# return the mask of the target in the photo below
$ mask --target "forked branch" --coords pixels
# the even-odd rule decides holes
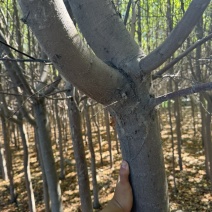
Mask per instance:
[[[128,85],[127,79],[117,70],[107,65],[94,55],[93,53],[83,42],[68,14],[63,1],[57,0],[45,0],[47,1],[39,0],[35,1],[19,0],[19,3],[23,12],[23,16],[26,16],[25,22],[31,29],[35,35],[43,49],[55,66],[66,79],[71,82],[82,91],[90,97],[103,104],[109,104],[122,98],[122,92],[125,92],[125,89],[132,89]]]

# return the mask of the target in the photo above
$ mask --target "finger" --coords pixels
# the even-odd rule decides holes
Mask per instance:
[[[127,162],[126,161],[122,161],[119,174],[120,176],[120,183],[125,183],[129,181],[129,166]]]

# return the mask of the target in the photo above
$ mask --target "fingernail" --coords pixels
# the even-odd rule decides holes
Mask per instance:
[[[122,161],[121,166],[122,168],[127,169],[128,165],[126,161]]]

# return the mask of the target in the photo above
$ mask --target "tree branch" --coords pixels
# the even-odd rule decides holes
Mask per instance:
[[[119,15],[114,8],[111,0],[90,0],[92,1],[84,0],[69,0],[74,16],[81,31],[83,35],[97,56],[105,62],[126,72],[132,74],[140,71],[139,62],[140,58],[144,57],[144,54],[138,45],[128,31]],[[128,7],[131,3],[131,0],[129,0]]]
[[[33,92],[30,87],[22,73],[21,69],[20,68],[17,63],[18,62],[10,63],[10,62],[5,60],[4,62],[4,66],[5,66],[8,72],[11,79],[15,85],[20,87],[24,93],[25,91],[25,93],[30,96],[33,95]],[[2,33],[0,32],[0,52],[0,57],[4,51],[9,58],[14,58],[12,53],[10,49],[11,49],[9,45],[5,45],[6,43],[6,42]]]
[[[128,24],[127,23],[128,17],[129,17],[129,13],[131,6],[132,0],[129,0],[128,2],[126,11],[124,19],[124,25]]]
[[[35,58],[27,54],[22,52],[8,44],[4,41],[0,40],[0,43],[6,46],[11,49],[12,49],[17,52],[33,60],[35,60]]]
[[[18,87],[20,87],[24,93],[25,94],[31,97],[32,95],[33,97],[33,93],[30,87],[22,73],[20,68],[17,63],[17,62],[12,63],[8,61],[4,61],[4,66],[6,67],[8,74],[10,77],[14,85],[13,89],[15,92],[15,93],[19,94],[17,86]],[[24,105],[23,98],[17,95],[16,94],[16,98],[19,105],[19,109],[22,113],[23,115],[26,119],[31,125],[35,126],[35,122],[34,119],[28,112]],[[13,56],[11,52],[9,47],[6,45],[0,45],[0,55],[4,52],[11,58],[13,58]],[[0,40],[6,43],[4,38],[1,32],[0,33]]]
[[[162,44],[148,55],[140,60],[140,72],[137,74],[138,76],[150,73],[151,72],[158,67],[164,63],[182,44],[188,36],[200,18],[210,2],[210,0],[193,0],[190,5],[188,9],[181,20],[167,38]]]
[[[55,79],[55,81],[51,83],[45,91],[44,94],[44,96],[49,95],[57,88],[61,80],[62,79],[60,75]]]
[[[127,80],[122,74],[113,68],[108,66],[95,56],[93,53],[83,42],[68,14],[63,1],[59,0],[45,0],[47,1],[39,0],[35,1],[19,0],[19,3],[23,12],[25,22],[32,30],[46,53],[57,69],[61,72],[64,77],[89,96],[94,99],[103,104],[109,104],[122,98],[122,92],[125,92],[125,89],[131,89]]]
[[[168,100],[177,98],[181,96],[184,96],[200,92],[210,90],[212,90],[212,82],[207,82],[209,83],[204,83],[193,86],[188,88],[182,89],[178,91],[166,94],[158,97],[152,100],[152,105],[155,106],[162,103],[163,102]]]
[[[51,61],[42,59],[21,59],[7,58],[0,58],[0,61],[4,61],[17,62],[32,62],[45,63],[45,65],[51,65],[52,64]]]
[[[187,55],[194,49],[198,46],[202,45],[203,44],[212,38],[212,33],[202,39],[197,41],[197,42],[192,45],[185,51],[177,57],[174,59],[167,65],[159,71],[152,76],[152,79],[156,79],[162,77],[163,72],[164,73],[172,67],[184,57]]]

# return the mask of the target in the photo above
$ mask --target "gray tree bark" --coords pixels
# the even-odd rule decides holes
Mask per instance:
[[[48,126],[45,110],[44,99],[40,98],[42,99],[36,101],[33,106],[35,113],[38,135],[39,148],[41,155],[42,160],[44,167],[45,174],[47,181],[48,188],[51,204],[51,208],[52,212],[61,212],[63,211],[62,206],[62,202],[61,191],[59,183],[55,166],[54,158],[52,148],[51,142],[49,134],[47,124]]]
[[[189,8],[180,22],[165,41],[156,49],[146,57],[142,51],[127,31],[119,15],[115,10],[110,0],[101,1],[97,0],[69,0],[70,5],[77,23],[90,46],[97,56],[97,57],[83,44],[62,2],[58,0],[51,0],[45,1],[39,0],[35,1],[19,0],[20,5],[22,9],[25,23],[30,27],[51,60],[62,74],[82,91],[102,104],[107,105],[110,112],[116,119],[117,126],[122,152],[123,158],[129,162],[131,173],[131,179],[134,196],[134,200],[133,211],[168,211],[168,205],[167,188],[162,150],[158,127],[156,110],[154,108],[155,104],[152,103],[154,99],[150,94],[151,80],[151,72],[162,64],[176,51],[187,37],[193,28],[207,6],[211,0],[193,0]]]
[[[95,114],[94,107],[92,107],[92,113],[93,121],[97,131],[97,136],[99,148],[99,152],[101,161],[101,165],[103,166],[103,162],[102,151],[102,145],[101,147],[102,138],[100,132],[99,122],[97,114]]]
[[[113,166],[113,161],[112,148],[111,139],[110,128],[109,115],[107,110],[105,108],[104,111],[105,120],[106,130],[107,137],[108,147],[108,151],[110,158],[110,168],[114,167]]]
[[[22,119],[22,118],[19,114],[19,120],[21,120],[21,122],[18,126],[19,128],[22,141],[24,152],[24,169],[25,183],[27,192],[28,200],[29,211],[31,212],[35,212],[36,211],[35,202],[34,194],[32,184],[31,178],[30,165],[30,160],[28,146],[28,139],[26,137],[25,130],[26,132]]]
[[[62,130],[60,121],[58,108],[57,103],[58,105],[58,101],[56,98],[55,103],[55,112],[57,124],[58,134],[58,141],[59,147],[60,163],[60,174],[59,178],[62,180],[65,179],[65,171],[64,162],[63,147],[63,143]]]
[[[205,143],[207,150],[208,156],[207,156],[209,161],[208,161],[209,163],[207,164],[209,171],[209,176],[212,183],[212,153],[211,155],[212,149],[212,139],[211,130],[211,126],[212,120],[211,122],[212,108],[212,95],[206,94],[207,104],[206,122],[206,127],[205,131],[206,137],[205,135],[206,139],[206,143]]]
[[[96,158],[93,145],[92,135],[91,122],[90,118],[89,105],[87,103],[87,97],[84,101],[84,110],[86,123],[88,143],[89,147],[90,154],[91,166],[92,183],[93,187],[93,195],[94,199],[93,204],[93,208],[96,209],[100,208],[99,197],[99,190],[97,181],[96,170]]]
[[[8,180],[7,168],[6,164],[5,151],[3,145],[4,144],[0,142],[0,174],[3,180]]]
[[[178,164],[181,171],[183,170],[182,160],[181,149],[182,142],[181,123],[181,116],[180,103],[180,99],[178,98],[176,98],[174,105],[174,110],[176,111],[174,111],[176,123],[176,128],[177,142],[178,158]],[[175,88],[177,92],[178,90],[178,84],[179,83],[175,82]]]
[[[45,172],[44,165],[41,152],[38,137],[38,133],[37,129],[34,129],[35,143],[37,150],[37,155],[39,164],[41,168],[42,177],[42,181],[43,187],[42,185],[43,190],[44,202],[45,208],[45,212],[49,212],[51,211],[50,200],[49,194],[48,191],[48,187],[47,180]]]
[[[8,133],[8,129],[5,117],[2,115],[1,114],[2,130],[2,131],[4,142],[5,155],[6,161],[7,172],[9,180],[10,186],[9,184],[10,196],[10,202],[13,203],[17,201],[17,195],[15,189],[13,174],[12,159],[11,151],[10,146],[10,141]]]
[[[81,202],[81,208],[83,212],[90,211],[92,211],[92,206],[90,190],[89,184],[89,180],[87,166],[85,155],[84,146],[82,136],[81,122],[80,113],[76,104],[76,103],[73,98],[73,87],[71,84],[67,83],[67,91],[66,96],[67,94],[68,114],[69,116],[71,133],[74,152],[74,156],[76,161],[76,167],[78,179],[79,189],[80,198]]]

